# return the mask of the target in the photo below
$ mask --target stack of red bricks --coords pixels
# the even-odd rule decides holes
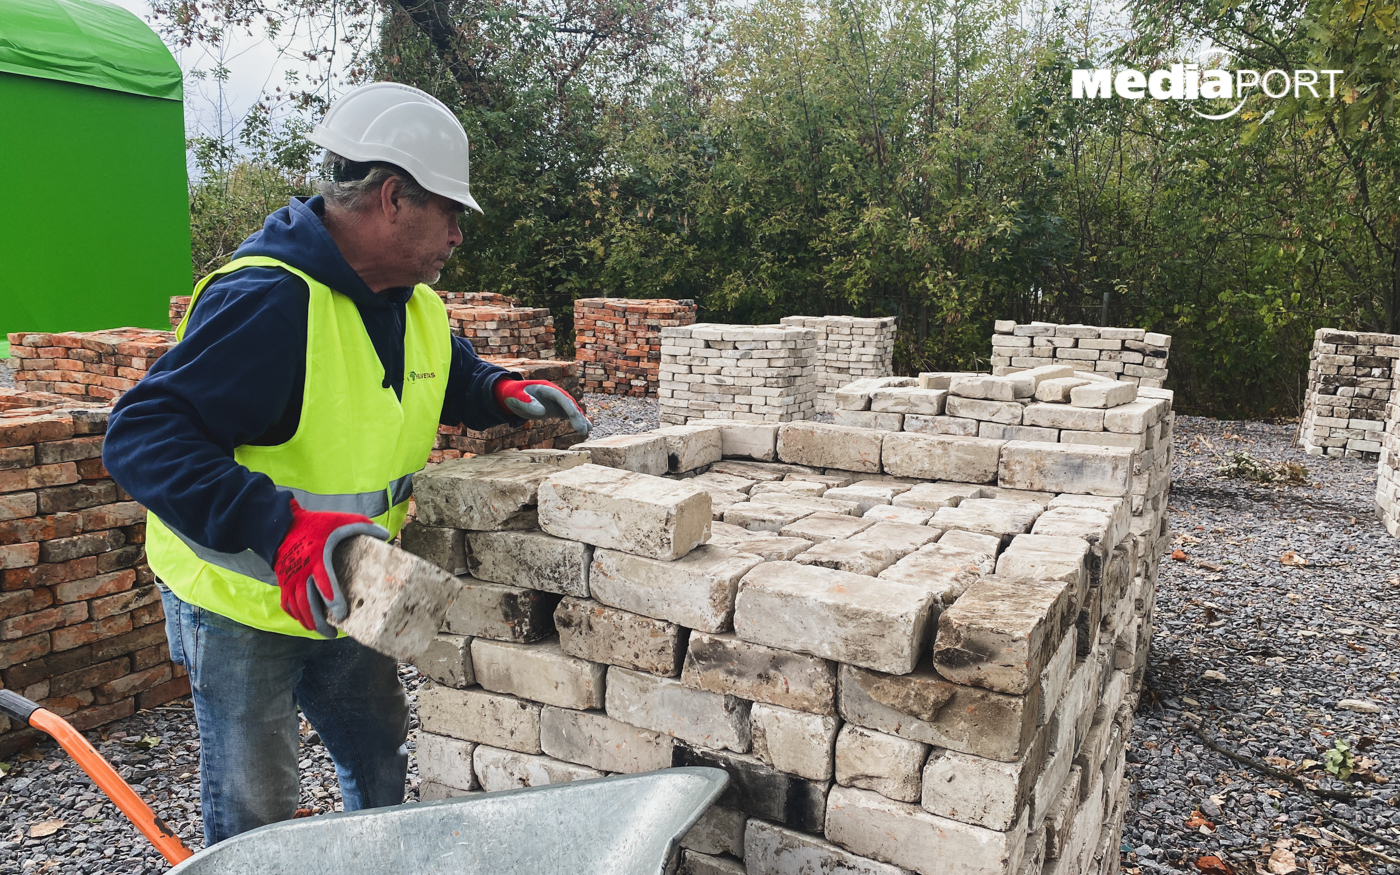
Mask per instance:
[[[565,419],[550,419],[539,421],[527,421],[522,426],[500,425],[481,431],[467,429],[460,426],[440,426],[434,449],[430,456],[430,464],[462,457],[496,452],[506,449],[547,448],[562,449],[584,440]],[[491,358],[491,362],[521,374],[525,380],[547,380],[561,386],[583,407],[579,376],[579,363],[571,361]]]
[[[663,327],[686,326],[696,323],[696,307],[693,300],[653,299],[648,300],[593,298],[574,301],[575,355],[584,366],[584,392],[654,397],[658,384],[661,353],[660,333]]]
[[[110,408],[13,390],[0,390],[0,683],[68,719],[78,729],[88,729],[186,695],[190,689],[184,669],[169,661],[159,595],[144,554],[145,511],[111,480],[101,462],[102,444]],[[34,730],[19,729],[0,716],[0,756],[6,756],[35,738]]]
[[[484,357],[504,357],[526,359],[551,359],[555,356],[554,345],[555,339],[553,319],[548,309],[520,307],[507,303],[478,303],[470,301],[464,305],[448,304],[448,313],[452,334],[469,339],[477,353]],[[495,296],[507,301],[503,296]]]
[[[453,292],[441,290],[437,290],[437,294],[443,301],[447,308],[486,306],[512,308],[521,307],[521,299],[515,297],[491,292]]]
[[[169,318],[171,329],[174,330],[183,319],[189,307],[191,296],[188,295],[184,296],[174,296],[170,298],[169,307]]]
[[[174,346],[176,340],[173,332],[139,328],[122,328],[105,331],[52,333],[40,332],[21,332],[8,334],[16,385],[23,390],[55,394],[83,400],[110,402],[134,386],[157,359]]]

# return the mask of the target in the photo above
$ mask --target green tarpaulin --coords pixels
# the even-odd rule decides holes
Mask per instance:
[[[168,298],[190,292],[190,235],[180,67],[156,35],[133,13],[100,0],[0,0],[0,104],[6,116],[0,127],[0,166],[7,168],[7,190],[0,216],[0,331],[84,331],[128,326],[167,327]]]
[[[0,71],[179,101],[182,97],[182,75],[177,63],[153,31],[129,11],[98,0],[3,0],[0,4]]]

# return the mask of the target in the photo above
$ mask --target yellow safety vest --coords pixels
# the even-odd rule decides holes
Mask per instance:
[[[233,451],[237,463],[268,476],[279,489],[290,491],[305,510],[362,513],[396,535],[404,522],[414,474],[427,463],[442,412],[452,352],[450,328],[443,301],[427,285],[417,285],[407,306],[404,380],[401,400],[385,382],[385,372],[353,301],[287,264],[269,257],[239,258],[197,283],[186,316],[175,332],[180,339],[203,289],[215,278],[246,267],[276,267],[300,277],[309,288],[305,386],[298,430],[287,442],[273,446],[242,445]],[[260,630],[319,639],[281,609],[275,570],[251,549],[236,554],[217,552],[194,542],[148,513],[147,554],[152,571],[183,600]]]

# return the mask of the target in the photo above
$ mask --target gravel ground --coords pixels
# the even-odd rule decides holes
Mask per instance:
[[[589,437],[598,438],[621,434],[635,434],[658,428],[660,424],[657,401],[628,396],[614,396],[598,394],[583,395],[584,404],[593,427]]]
[[[1308,458],[1290,447],[1294,427],[1178,418],[1175,482],[1171,503],[1177,561],[1163,561],[1156,618],[1157,630],[1144,693],[1128,754],[1134,804],[1123,833],[1123,867],[1134,873],[1190,871],[1218,875],[1354,872],[1400,875],[1400,868],[1349,846],[1346,838],[1373,842],[1352,828],[1359,826],[1400,840],[1400,796],[1385,779],[1400,776],[1395,647],[1400,628],[1400,544],[1381,530],[1371,509],[1374,465]],[[0,784],[0,872],[157,873],[164,863],[57,746],[45,742],[13,762]],[[199,847],[198,743],[188,702],[178,702],[127,719],[87,735],[191,847]],[[631,397],[587,396],[596,436],[644,431],[657,425],[656,404]],[[333,765],[309,728],[303,725],[302,804],[316,813],[339,807]],[[1215,476],[1214,469],[1236,451],[1270,462],[1297,461],[1309,467],[1307,486],[1263,485]],[[1360,798],[1319,800],[1284,780],[1266,776],[1206,747],[1192,726],[1199,726],[1219,746],[1325,790],[1357,794]],[[1361,779],[1342,784],[1315,765],[1339,740],[1351,744]],[[1339,707],[1345,698],[1374,704],[1377,713],[1360,713]],[[415,670],[405,665],[401,672],[413,698],[420,681]],[[65,823],[50,836],[28,837],[52,820]],[[417,796],[416,763],[410,759],[409,799]],[[1290,550],[1307,565],[1284,565],[1279,559]],[[1388,856],[1400,858],[1400,848],[1379,845]],[[1206,855],[1223,860],[1216,869]]]
[[[1174,553],[1162,563],[1151,661],[1128,756],[1134,803],[1123,834],[1124,867],[1146,871],[1199,867],[1210,875],[1224,875],[1201,857],[1217,856],[1236,872],[1361,871],[1400,873],[1400,867],[1359,851],[1346,840],[1373,841],[1350,828],[1358,825],[1400,841],[1400,812],[1393,780],[1400,777],[1396,648],[1400,600],[1400,542],[1388,536],[1373,513],[1375,464],[1310,458],[1292,446],[1295,427],[1178,417],[1171,513]],[[1214,470],[1239,451],[1270,463],[1297,462],[1308,466],[1308,485],[1265,485],[1217,476]],[[1270,778],[1205,746],[1193,726],[1199,726],[1217,745],[1307,784],[1359,797],[1323,800],[1282,779]],[[1337,743],[1349,744],[1364,780],[1336,781],[1318,764]],[[1400,857],[1400,847],[1381,845],[1388,857]]]
[[[13,388],[15,384],[13,374],[8,365],[8,360],[0,360],[0,388]]]

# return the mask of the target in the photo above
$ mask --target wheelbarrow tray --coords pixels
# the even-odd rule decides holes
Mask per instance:
[[[681,838],[724,790],[728,779],[723,770],[685,766],[642,774],[619,776],[346,813],[321,815],[269,825],[220,842],[177,865],[169,875],[434,875],[660,875]]]

